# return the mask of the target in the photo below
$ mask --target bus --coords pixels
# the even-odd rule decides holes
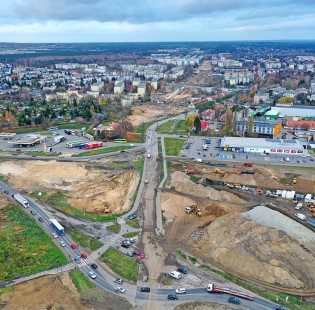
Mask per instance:
[[[82,140],[78,140],[76,141],[67,142],[66,145],[67,148],[79,147],[79,145],[84,144],[86,143]]]
[[[114,142],[117,143],[127,143],[127,140],[125,139],[114,139]]]

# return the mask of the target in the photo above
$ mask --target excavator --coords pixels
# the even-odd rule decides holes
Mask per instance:
[[[199,217],[203,216],[202,215],[202,212],[200,208],[197,208],[197,206],[193,205],[185,208],[187,209],[185,210],[186,214],[194,213]]]
[[[219,175],[224,176],[225,175],[225,171],[221,169],[217,168],[215,168],[214,171],[215,174],[221,174]]]

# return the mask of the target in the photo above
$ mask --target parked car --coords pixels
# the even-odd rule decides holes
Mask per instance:
[[[234,304],[238,304],[239,305],[240,304],[240,300],[238,298],[234,297],[232,297],[232,296],[228,298],[228,302]]]
[[[145,258],[145,254],[144,250],[141,250],[140,253],[140,258],[143,259]]]
[[[150,292],[150,288],[148,287],[141,287],[140,290],[140,292]]]
[[[96,269],[99,267],[94,263],[92,263],[91,266],[91,268]]]
[[[186,289],[184,288],[179,288],[175,290],[175,293],[178,294],[185,294],[186,293]]]
[[[93,271],[89,271],[89,276],[93,279],[97,278],[96,277],[95,273]]]
[[[125,248],[129,248],[130,246],[130,244],[128,244],[122,243],[121,246]]]
[[[126,253],[127,256],[132,257],[134,256],[133,252],[130,251]]]
[[[169,294],[167,297],[168,300],[177,300],[178,298],[179,297],[175,294]]]
[[[140,256],[140,252],[135,250],[134,249],[133,254],[136,256]]]
[[[42,217],[38,217],[39,222],[44,222],[44,219]]]
[[[296,210],[300,210],[303,206],[303,204],[302,203],[298,203],[295,208]]]
[[[181,267],[178,268],[178,271],[184,274],[187,274],[188,273],[188,269],[185,268],[181,266]]]
[[[119,278],[116,278],[114,281],[115,283],[120,284],[122,285],[123,283],[123,279]]]
[[[116,290],[120,293],[124,293],[125,291],[125,289],[121,287],[117,287]]]
[[[81,258],[86,259],[87,259],[87,254],[85,253],[81,253]]]

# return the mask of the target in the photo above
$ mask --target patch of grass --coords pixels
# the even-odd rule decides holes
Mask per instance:
[[[100,148],[89,151],[83,152],[77,154],[73,154],[72,157],[80,157],[97,155],[102,154],[119,151],[127,149],[133,148],[132,146],[124,145],[119,145],[117,146],[110,147],[104,148]]]
[[[90,289],[94,288],[94,286],[86,277],[82,272],[76,269],[70,272],[70,276],[75,286],[79,292],[80,293],[82,293]]]
[[[159,133],[172,133],[171,129],[172,129],[173,126],[175,126],[176,121],[170,121],[168,122],[167,122],[157,127],[156,131]]]
[[[140,156],[142,157],[138,157],[137,161],[136,159],[134,163],[135,167],[135,170],[139,172],[141,174],[142,174],[144,163],[144,156]]]
[[[293,184],[293,180],[296,176],[297,178],[297,175],[292,173],[285,173],[286,178],[285,176],[285,178],[281,178],[279,181],[281,184],[286,185],[291,185]]]
[[[65,124],[61,124],[57,125],[59,129],[76,129],[80,130],[85,127],[87,130],[90,126],[90,124],[83,124],[71,123],[67,123]]]
[[[99,241],[92,238],[88,236],[78,232],[72,229],[68,228],[66,228],[66,231],[77,244],[92,251],[94,251],[98,249],[103,246],[102,242]]]
[[[197,182],[201,179],[199,178],[194,175],[190,175],[190,180],[195,183],[199,183]]]
[[[61,266],[67,263],[67,259],[63,253],[51,240],[51,239],[32,218],[18,207],[14,205],[10,205],[5,208],[0,210],[0,260],[0,280],[4,281],[26,276]]]
[[[170,286],[172,283],[171,279],[167,278],[168,277],[163,277],[160,281],[160,283],[164,284],[162,285]]]
[[[133,220],[129,220],[125,223],[128,225],[134,228],[138,228],[139,226],[139,224],[138,219],[131,219]]]
[[[114,271],[117,275],[127,280],[135,283],[137,280],[137,276],[138,272],[137,263],[134,259],[128,257],[117,250],[111,248],[106,251],[103,254],[100,258],[101,261],[108,265],[108,267]]]
[[[125,169],[129,167],[129,163],[127,162],[112,162],[108,164],[109,169],[110,168],[117,169]]]
[[[187,259],[187,255],[184,253],[179,249],[177,249],[176,252],[181,258],[186,259]]]
[[[182,121],[177,121],[173,130],[173,133],[176,134],[185,134],[189,133],[191,128],[190,128],[187,126],[185,121],[181,120]]]
[[[197,260],[196,258],[192,256],[188,256],[188,258],[192,264],[194,264],[198,261]]]
[[[85,212],[74,208],[67,202],[67,198],[62,192],[58,192],[50,194],[44,193],[43,191],[41,196],[37,195],[39,194],[35,192],[31,193],[30,194],[30,195],[40,200],[49,204],[55,208],[59,210],[68,214],[68,215],[73,216],[92,221],[105,222],[109,222],[114,220],[126,213],[129,212],[127,211],[123,213],[110,215],[101,215]]]
[[[293,310],[303,309],[310,310],[314,310],[315,307],[309,303],[295,296],[289,296],[288,302],[285,302],[286,294],[269,291],[265,289],[258,287],[252,285],[234,276],[217,269],[211,267],[207,265],[201,265],[200,267],[205,270],[214,272],[220,275],[224,278],[254,293],[272,301],[278,304],[283,305]]]
[[[121,229],[121,225],[119,224],[115,224],[113,225],[107,226],[106,229],[110,232],[117,234],[119,233]]]
[[[139,133],[144,133],[145,136],[145,134],[147,129],[153,124],[157,122],[158,121],[150,121],[152,122],[147,122],[143,123],[140,125],[136,127],[134,127],[134,132]]]
[[[123,237],[128,238],[132,238],[138,235],[138,232],[130,232],[125,234],[124,233]]]
[[[180,151],[182,148],[185,142],[185,140],[184,139],[176,138],[164,138],[165,154],[168,156],[178,156]]]
[[[0,288],[0,296],[1,296],[6,293],[13,292],[13,287],[11,286],[6,286],[8,287]]]

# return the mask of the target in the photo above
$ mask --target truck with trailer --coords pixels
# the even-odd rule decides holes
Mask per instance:
[[[61,225],[60,224],[56,219],[51,218],[50,220],[49,218],[49,223],[52,228],[60,235],[64,235],[65,231],[64,232],[64,227]]]
[[[24,197],[19,194],[15,194],[14,193],[13,198],[23,206],[26,208],[29,207],[29,203],[28,203],[27,199],[24,198]]]
[[[307,218],[306,222],[310,225],[314,227],[315,229],[315,220],[311,218]]]
[[[231,288],[221,287],[217,286],[211,283],[209,283],[207,288],[207,292],[212,293],[227,294],[241,298],[247,299],[250,300],[254,300],[254,297],[245,293],[238,291],[230,289]]]

